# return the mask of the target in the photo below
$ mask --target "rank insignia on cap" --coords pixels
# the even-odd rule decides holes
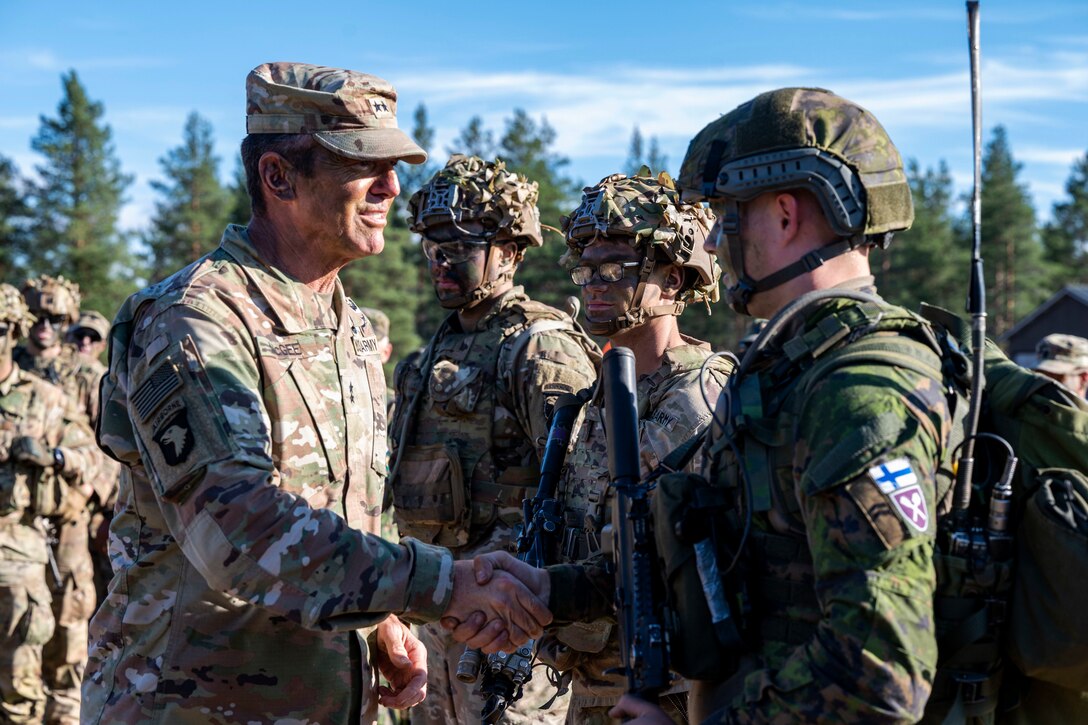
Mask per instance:
[[[881,490],[891,501],[903,520],[920,532],[924,532],[928,529],[929,516],[925,498],[916,473],[913,469],[909,460],[905,458],[900,458],[869,468],[868,474]]]
[[[367,99],[370,106],[371,110],[375,117],[380,118],[391,117],[393,113],[391,108],[386,100],[382,98],[371,97]]]

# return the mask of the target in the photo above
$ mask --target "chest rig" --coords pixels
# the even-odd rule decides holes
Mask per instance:
[[[45,440],[48,433],[43,426],[49,409],[61,402],[56,399],[43,399],[39,385],[24,376],[23,380],[16,382],[7,394],[0,397],[0,457],[3,461],[0,465],[0,523],[28,523],[36,515],[53,515],[64,501],[67,485],[53,469],[19,463],[10,456],[13,441],[20,436],[29,436]]]
[[[454,549],[479,542],[499,519],[512,526],[521,521],[521,501],[531,494],[540,474],[537,447],[519,421],[508,385],[517,382],[504,380],[504,371],[511,371],[533,334],[550,330],[574,330],[571,320],[550,307],[526,299],[502,309],[479,330],[461,333],[452,329],[453,315],[448,318],[423,353],[397,367],[395,382],[398,394],[407,404],[398,407],[392,430],[396,461],[390,484],[400,534]]]
[[[780,344],[762,335],[744,361],[753,362],[752,371],[736,379],[719,401],[707,443],[707,478],[711,486],[702,503],[708,513],[717,509],[725,526],[717,527],[731,560],[717,563],[731,574],[726,587],[741,590],[735,598],[743,612],[733,612],[736,627],[719,631],[719,640],[733,639],[733,644],[760,642],[766,652],[784,654],[811,638],[822,615],[816,595],[813,563],[794,483],[794,445],[798,437],[797,427],[812,386],[842,366],[860,364],[896,365],[937,380],[948,379],[948,367],[964,359],[947,355],[929,325],[919,317],[865,293],[848,293],[855,303],[832,299],[843,294],[836,291],[810,301],[831,298],[833,310],[808,330],[801,331]],[[857,473],[844,471],[841,463],[828,457],[806,472],[802,487],[811,496]],[[940,501],[951,487],[950,467],[941,465],[936,498]],[[945,394],[955,400],[951,389]],[[716,605],[710,602],[712,617]]]

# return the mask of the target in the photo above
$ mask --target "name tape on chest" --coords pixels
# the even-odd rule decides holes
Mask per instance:
[[[898,458],[870,468],[867,473],[881,491],[891,502],[903,520],[918,531],[925,532],[929,524],[929,513],[918,475],[907,458]]]

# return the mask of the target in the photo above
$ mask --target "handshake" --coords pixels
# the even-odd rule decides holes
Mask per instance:
[[[440,623],[458,641],[488,654],[510,650],[544,634],[542,629],[553,620],[549,610],[550,580],[546,571],[532,566],[501,550],[478,556],[474,559],[454,562],[454,593]]]

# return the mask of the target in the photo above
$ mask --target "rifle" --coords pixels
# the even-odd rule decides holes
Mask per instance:
[[[641,484],[638,444],[638,420],[634,354],[628,348],[616,347],[605,353],[602,363],[602,383],[604,387],[605,417],[610,485],[614,490],[611,545],[617,581],[616,599],[622,669],[627,679],[627,691],[653,703],[671,684],[665,617],[665,600],[653,534],[648,487]]]
[[[576,418],[586,401],[588,390],[580,394],[564,394],[556,400],[542,461],[538,488],[533,499],[523,499],[523,514],[526,525],[517,538],[517,557],[534,567],[542,568],[552,562],[562,521],[556,492]],[[537,643],[531,640],[512,653],[498,652],[484,658],[479,650],[466,649],[459,661],[456,676],[461,682],[474,683],[483,674],[480,689],[486,699],[481,715],[483,723],[497,723],[509,705],[521,697],[524,684],[531,679]]]

